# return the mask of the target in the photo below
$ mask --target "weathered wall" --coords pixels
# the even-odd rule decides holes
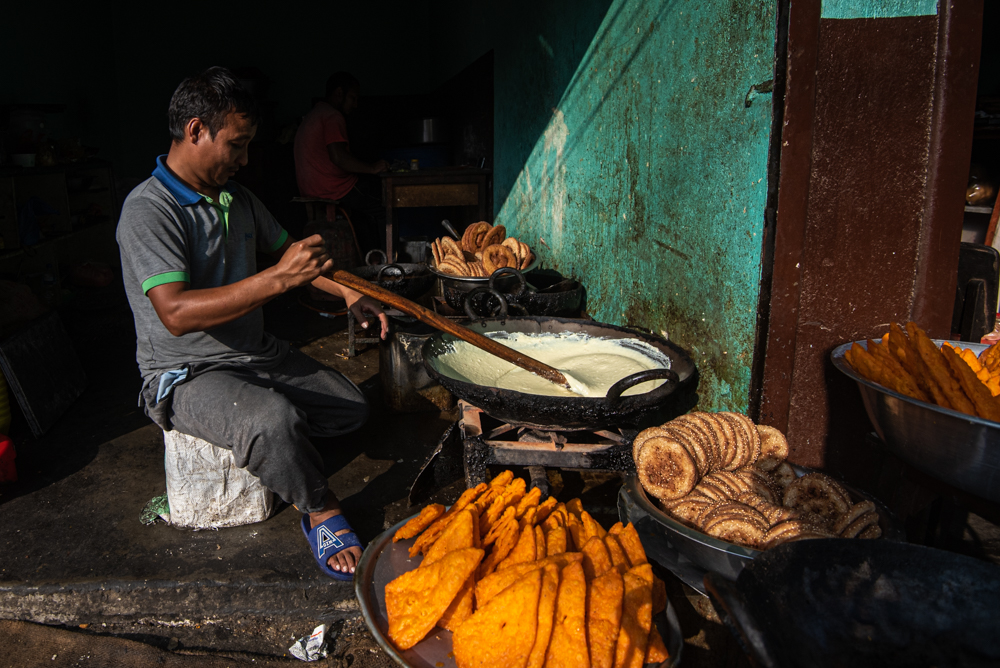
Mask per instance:
[[[497,218],[512,233],[529,241],[545,264],[580,279],[587,287],[589,315],[604,322],[643,326],[663,333],[691,352],[700,371],[699,402],[704,409],[747,409],[758,300],[771,108],[770,95],[757,96],[748,108],[744,102],[750,87],[772,78],[775,35],[775,3],[731,0],[616,0],[611,6],[517,177],[505,202],[500,196],[505,136],[500,130],[516,126],[525,110],[504,103],[499,45],[497,55],[497,202],[504,201]]]

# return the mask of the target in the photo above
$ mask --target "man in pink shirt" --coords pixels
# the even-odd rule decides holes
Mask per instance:
[[[360,83],[348,72],[337,72],[327,79],[325,98],[317,102],[313,108],[303,119],[295,135],[294,150],[297,182],[301,196],[338,200],[351,216],[362,254],[373,248],[380,247],[385,215],[381,200],[381,182],[375,175],[390,168],[385,159],[368,164],[351,154],[345,118],[357,107],[360,94]]]

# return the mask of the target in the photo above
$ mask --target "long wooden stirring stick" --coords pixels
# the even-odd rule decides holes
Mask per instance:
[[[401,296],[395,294],[344,270],[338,270],[328,277],[334,281],[398,309],[439,330],[450,334],[472,345],[569,390],[574,391],[563,373],[556,369],[456,323]]]

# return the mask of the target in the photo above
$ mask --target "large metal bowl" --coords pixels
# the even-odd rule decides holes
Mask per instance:
[[[623,523],[632,522],[638,533],[648,556],[667,569],[684,582],[701,593],[706,593],[703,581],[706,573],[713,572],[729,580],[735,580],[746,566],[764,551],[723,541],[677,521],[661,510],[645,492],[636,475],[629,475],[619,492],[618,503],[619,518]],[[845,486],[855,502],[865,499],[875,504],[884,539],[902,541],[904,534],[898,522],[879,501],[849,486]],[[814,470],[792,465],[796,475],[801,476]]]
[[[438,628],[411,649],[401,652],[388,637],[388,621],[385,599],[385,587],[391,580],[419,566],[422,557],[409,558],[408,551],[417,538],[392,543],[392,537],[410,518],[406,518],[376,537],[365,549],[355,572],[353,583],[361,613],[370,632],[381,647],[391,659],[404,668],[455,668],[456,664],[452,650],[452,632]],[[670,658],[655,668],[674,668],[680,663],[684,639],[674,607],[668,599],[665,613],[656,615],[653,619],[667,647]]]
[[[934,478],[992,502],[1000,502],[1000,424],[914,399],[885,388],[858,375],[844,359],[844,354],[854,343],[846,343],[836,348],[831,354],[833,363],[838,370],[857,382],[868,415],[878,435],[892,452],[904,462]],[[960,347],[970,348],[978,355],[989,346],[961,341]],[[866,341],[857,341],[860,346],[867,348]],[[944,341],[933,340],[940,347]]]

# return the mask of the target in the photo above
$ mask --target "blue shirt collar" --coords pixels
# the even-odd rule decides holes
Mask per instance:
[[[166,164],[167,155],[164,154],[157,157],[156,162],[157,166],[152,173],[168,190],[175,198],[179,204],[186,206],[195,204],[202,200],[203,196],[187,186],[170,171]],[[221,190],[230,191],[230,181]]]
[[[156,167],[152,174],[155,177],[164,185],[181,205],[192,205],[202,200],[202,196],[187,186],[170,171],[166,164],[167,155],[164,154],[157,157],[156,162]]]

